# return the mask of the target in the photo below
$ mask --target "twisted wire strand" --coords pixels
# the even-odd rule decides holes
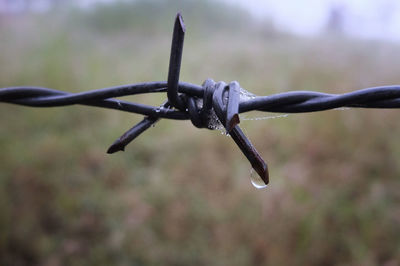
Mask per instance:
[[[47,88],[35,87],[13,87],[0,89],[0,102],[4,102],[33,107],[53,107],[79,104],[119,110],[123,111],[161,118],[184,120],[189,119],[189,116],[183,112],[170,109],[163,109],[162,111],[157,107],[120,100],[113,99],[111,98],[148,93],[166,92],[167,82],[146,82],[100,89],[77,93],[71,93]],[[201,86],[183,82],[179,82],[179,90],[198,96],[202,94],[202,90]]]
[[[167,81],[160,81],[158,82],[146,82],[100,89],[77,93],[71,93],[47,88],[35,87],[18,87],[0,88],[0,102],[4,102],[9,103],[34,107],[53,107],[79,104],[113,109],[160,118],[183,120],[190,119],[190,112],[167,108],[161,108],[157,106],[151,106],[127,101],[114,99],[114,98],[132,95],[167,92]],[[400,108],[400,85],[394,85],[392,86],[385,86],[368,88],[342,94],[331,94],[319,92],[307,91],[292,91],[265,96],[241,97],[239,105],[239,112],[259,111],[283,113],[300,113],[321,111],[343,107],[366,108]],[[204,90],[201,86],[184,82],[179,82],[179,92],[190,97],[201,98],[204,94]]]
[[[245,112],[255,110],[272,112],[291,113],[297,113],[321,111],[343,107],[370,108],[400,108],[400,85],[394,85],[392,86],[384,86],[368,88],[342,94],[332,94],[308,91],[296,91],[281,93],[273,95],[256,97],[247,101],[240,103],[240,112]]]

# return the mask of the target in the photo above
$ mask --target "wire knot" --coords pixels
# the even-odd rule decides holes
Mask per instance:
[[[240,87],[239,83],[235,81],[231,82],[228,86],[225,82],[216,82],[211,79],[207,79],[202,85],[203,93],[203,97],[189,96],[185,96],[187,109],[186,110],[193,125],[198,128],[206,128],[211,130],[223,128],[224,127],[228,133],[240,122],[239,115]]]
[[[239,112],[239,108],[241,88],[238,82],[234,81],[227,84],[224,82],[215,82],[211,79],[207,79],[202,85],[203,93],[203,97],[189,96],[184,94],[178,95],[186,98],[186,110],[192,123],[195,127],[213,129],[224,127],[226,131],[232,138],[246,157],[266,185],[269,181],[269,175],[267,165],[257,151],[250,141],[245,135],[238,125],[240,123]]]
[[[203,93],[203,97],[186,96],[187,111],[190,119],[193,125],[198,128],[207,128],[212,130],[218,128],[220,123],[213,109],[213,105],[212,101],[214,92],[216,89],[216,83],[211,79],[207,79],[202,85]]]

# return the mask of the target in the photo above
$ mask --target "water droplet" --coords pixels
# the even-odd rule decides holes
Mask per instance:
[[[251,183],[255,188],[260,189],[266,188],[267,186],[264,182],[254,170],[255,169],[251,169],[250,178]]]

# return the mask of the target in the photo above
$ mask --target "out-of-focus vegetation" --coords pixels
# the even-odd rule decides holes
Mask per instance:
[[[105,152],[109,144],[141,117],[115,111],[76,106],[61,108],[39,109],[0,104],[0,265],[398,265],[400,258],[400,128],[398,110],[335,110],[310,114],[297,114],[282,118],[242,122],[244,129],[270,166],[271,183],[267,190],[257,190],[249,184],[250,166],[231,140],[217,131],[198,130],[187,121],[162,121],[131,144],[124,153],[109,156]],[[186,2],[121,3],[85,11],[71,10],[44,15],[2,16],[0,24],[0,87],[23,85],[41,86],[70,91],[79,91],[135,82],[166,79],[173,19],[178,8],[183,11],[187,29],[181,79],[199,84],[206,78],[229,81],[238,80],[244,88],[261,95],[291,90],[312,90],[339,93],[371,86],[400,83],[400,47],[382,43],[328,38],[301,39],[277,33],[269,25],[257,25],[238,10],[219,5],[213,10],[210,3]],[[129,99],[154,104],[161,104],[165,95],[136,96]],[[251,113],[247,118],[272,114]]]

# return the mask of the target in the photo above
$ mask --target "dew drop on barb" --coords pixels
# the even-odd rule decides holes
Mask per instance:
[[[255,169],[251,169],[250,178],[251,183],[255,188],[260,189],[266,188],[267,186],[257,173],[253,170]]]
[[[256,95],[242,88],[240,88],[240,99],[241,101],[245,101],[253,99],[257,97]]]

